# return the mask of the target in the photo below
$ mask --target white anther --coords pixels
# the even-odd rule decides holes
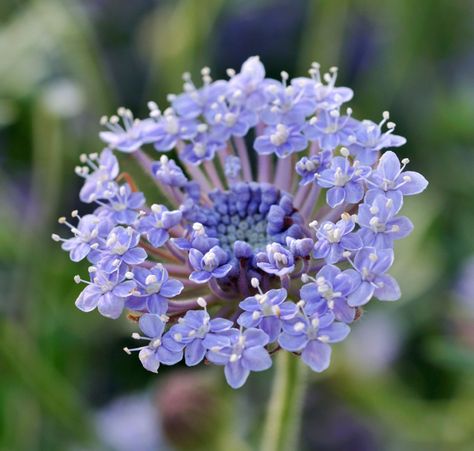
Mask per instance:
[[[74,278],[74,282],[77,284],[81,283],[81,279],[80,275],[75,275]]]
[[[276,127],[276,132],[270,135],[270,140],[272,144],[276,146],[280,146],[286,142],[289,136],[289,131],[287,127],[283,124],[278,124]]]
[[[157,279],[156,275],[152,274],[150,274],[146,277],[145,281],[145,285],[150,285],[156,283],[157,283]]]
[[[62,224],[66,223],[66,217],[62,217],[58,218],[58,223]]]
[[[197,126],[197,131],[200,133],[205,133],[208,129],[208,125],[203,123],[202,123]]]
[[[61,241],[61,239],[59,235],[53,233],[51,236],[52,239],[57,242]]]
[[[239,357],[237,354],[233,353],[233,355],[232,353],[229,359],[230,362],[232,363],[237,361]]]
[[[310,276],[308,274],[304,273],[301,276],[301,281],[304,283],[308,283],[310,280]]]
[[[323,343],[328,343],[330,339],[330,337],[326,335],[321,335],[323,336],[318,337],[318,340]]]
[[[350,154],[349,150],[345,147],[342,147],[340,150],[340,152],[342,156],[347,158]]]
[[[158,204],[152,204],[151,209],[152,212],[156,214],[158,214],[162,212],[162,206]]]
[[[259,319],[261,315],[262,314],[258,311],[254,311],[252,314],[252,319],[255,320]]]
[[[181,333],[175,333],[173,336],[174,339],[178,342],[180,342],[182,339],[183,338]]]
[[[251,286],[254,288],[258,288],[260,284],[259,280],[256,278],[254,276],[251,280]]]
[[[369,254],[369,260],[373,262],[376,262],[378,260],[378,256],[374,253],[370,253],[372,254]]]
[[[390,116],[389,111],[384,111],[382,114],[384,120],[388,120]]]
[[[293,327],[293,328],[295,332],[299,332],[303,331],[305,327],[305,323],[301,322],[297,322]]]
[[[73,218],[78,216],[78,210],[73,210],[71,213],[71,217],[73,217]]]
[[[349,213],[345,212],[341,214],[341,219],[345,221],[349,221],[351,219],[351,215]]]
[[[141,338],[140,334],[136,332],[132,333],[131,336],[132,338],[137,340]]]
[[[402,164],[406,165],[410,162],[409,158],[403,158],[401,161]]]
[[[134,278],[134,276],[133,272],[129,271],[128,270],[125,274],[125,278],[130,280]]]
[[[202,297],[198,297],[196,301],[198,305],[202,308],[206,308],[207,307],[207,303],[206,300]]]
[[[234,75],[235,77],[236,71],[234,69],[230,68],[226,69],[227,76],[228,75],[231,79]]]
[[[309,223],[309,227],[316,230],[318,225],[318,221],[315,220]]]
[[[99,124],[103,126],[106,125],[108,121],[108,117],[104,115],[104,116],[101,117],[99,122],[101,123]]]
[[[131,355],[131,352],[128,347],[124,347],[123,350],[125,352],[129,355]]]
[[[390,129],[394,129],[396,126],[397,125],[393,122],[389,122],[388,121],[387,126]]]
[[[349,251],[344,251],[342,254],[343,257],[345,258],[349,258],[351,256],[351,252]]]
[[[379,208],[376,206],[371,206],[369,210],[371,214],[375,215],[376,214],[379,212]]]
[[[193,147],[193,150],[197,157],[204,157],[206,153],[206,146],[202,143],[195,143]]]

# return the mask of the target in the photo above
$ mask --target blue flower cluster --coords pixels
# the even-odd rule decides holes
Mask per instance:
[[[337,68],[323,74],[314,62],[307,77],[291,78],[283,71],[280,80],[269,79],[258,57],[250,57],[238,73],[228,69],[229,79],[213,81],[208,68],[202,69],[202,86],[196,87],[189,74],[185,74],[183,92],[169,97],[170,106],[162,112],[154,102],[149,102],[150,117],[136,120],[128,109],[120,108],[117,115],[101,120],[107,130],[99,134],[108,146],[99,154],[83,155],[75,172],[85,180],[79,199],[96,206],[94,212],[80,217],[74,210],[73,220],[59,219],[73,234],[69,239],[52,234],[76,263],[86,258],[90,264],[88,281],[76,275],[75,282],[86,284],[75,304],[86,313],[97,308],[102,315],[115,319],[126,309],[137,319],[143,335],[135,333],[132,337],[148,344],[125,351],[137,351],[144,368],[157,373],[160,364],[172,365],[182,360],[191,367],[205,360],[224,367],[225,378],[233,388],[243,386],[251,371],[263,371],[271,366],[273,352],[296,352],[313,371],[324,371],[330,364],[331,344],[345,340],[362,307],[374,297],[385,302],[400,298],[398,282],[388,273],[394,261],[394,242],[409,235],[414,227],[408,218],[399,214],[405,197],[423,192],[428,183],[420,173],[405,170],[409,159],[400,160],[390,148],[402,146],[406,139],[394,134],[395,125],[385,111],[380,123],[354,119],[351,108],[342,108],[354,95],[349,88],[336,86]],[[157,197],[149,204],[131,176],[121,172],[115,151],[131,155],[157,185]],[[148,145],[160,153],[156,161],[142,147]]]

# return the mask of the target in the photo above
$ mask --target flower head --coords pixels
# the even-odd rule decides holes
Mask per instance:
[[[267,79],[262,61],[256,56],[246,60],[239,71],[228,69],[228,80],[213,80],[209,68],[201,70],[202,85],[195,85],[190,74],[183,74],[183,92],[167,96],[171,105],[162,111],[151,101],[149,117],[137,121],[128,109],[120,108],[117,115],[102,121],[108,129],[99,135],[108,146],[99,154],[82,155],[76,173],[85,180],[79,198],[97,208],[81,218],[76,211],[71,214],[75,220],[59,219],[73,233],[69,239],[52,234],[73,261],[89,260],[90,281],[74,278],[86,284],[75,305],[85,313],[96,309],[106,317],[117,319],[125,309],[132,311],[144,336],[134,333],[134,338],[147,343],[135,349],[145,369],[156,372],[161,364],[172,365],[183,359],[191,367],[204,360],[224,367],[226,381],[236,389],[244,384],[251,371],[263,371],[271,366],[273,352],[293,352],[315,371],[322,371],[330,365],[331,345],[345,339],[362,306],[375,297],[384,302],[400,298],[398,282],[387,273],[394,261],[393,243],[409,234],[413,227],[409,219],[399,215],[404,197],[422,192],[428,183],[422,175],[404,169],[408,162],[385,148],[402,146],[406,139],[393,134],[394,126],[385,112],[380,123],[356,119],[344,104],[353,98],[352,89],[337,86],[337,68],[322,73],[318,64],[313,62],[308,77],[292,78],[283,70],[280,80]],[[130,154],[158,187],[146,200],[136,180],[120,169],[114,151]]]

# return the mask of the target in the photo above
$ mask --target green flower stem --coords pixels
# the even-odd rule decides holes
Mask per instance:
[[[303,400],[306,382],[306,369],[300,359],[288,352],[278,352],[276,358],[276,368],[272,390],[263,431],[262,441],[260,449],[263,451],[286,451],[294,449],[298,449],[298,438],[303,406]]]

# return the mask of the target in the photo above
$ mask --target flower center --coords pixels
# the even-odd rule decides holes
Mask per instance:
[[[246,242],[251,248],[254,254],[265,249],[265,245],[275,242],[285,245],[285,240],[290,227],[294,238],[304,237],[303,220],[293,207],[289,196],[268,183],[242,183],[234,184],[228,191],[214,190],[209,196],[214,205],[206,206],[196,204],[184,215],[189,222],[199,222],[204,226],[208,236],[219,239],[219,244],[223,249],[233,253],[235,241]],[[213,262],[204,262],[212,266]]]

